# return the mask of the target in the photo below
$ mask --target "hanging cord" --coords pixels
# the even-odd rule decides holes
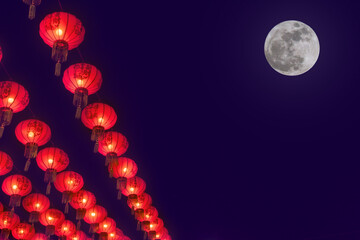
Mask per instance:
[[[79,55],[83,63],[85,63],[84,57],[83,56],[78,46],[77,48],[76,48]]]
[[[58,0],[58,3],[61,10],[63,11],[63,8],[61,3],[60,0]]]

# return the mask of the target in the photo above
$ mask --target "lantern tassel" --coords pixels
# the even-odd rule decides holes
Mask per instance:
[[[97,153],[98,151],[99,146],[99,142],[97,138],[94,146],[94,153]]]
[[[140,221],[137,221],[137,226],[136,230],[139,231],[140,231]]]
[[[76,110],[75,119],[80,119],[82,110],[81,107],[82,106],[77,106]]]
[[[55,226],[51,225],[47,225],[46,227],[45,234],[48,236],[54,235],[55,231]]]
[[[59,77],[61,73],[61,63],[59,62],[57,62],[55,68],[55,76]]]
[[[51,182],[48,182],[46,189],[46,195],[49,195],[51,190]]]
[[[38,222],[39,218],[39,212],[36,212],[34,211],[30,213],[29,220],[30,223]]]
[[[118,189],[119,191],[121,183],[120,178],[118,178],[116,184],[116,189]]]
[[[80,230],[81,224],[81,222],[80,218],[77,222],[77,230]]]
[[[120,200],[122,196],[121,190],[118,191],[117,199]]]
[[[2,229],[1,232],[0,239],[8,239],[10,232],[10,230],[8,229]]]
[[[113,169],[114,168],[110,167],[109,172],[109,178],[112,178],[113,176]]]
[[[30,5],[29,9],[29,13],[28,17],[31,21],[32,20],[35,18],[36,7],[33,3],[32,5]]]
[[[4,130],[4,126],[0,126],[0,138],[2,138]]]
[[[134,215],[135,213],[134,207],[131,207],[131,215]]]
[[[29,158],[28,158],[25,165],[24,170],[26,173],[28,171],[31,163],[31,159]]]
[[[12,195],[11,194],[10,199],[9,206],[13,208],[16,206],[20,206],[21,200],[21,196],[16,194]],[[12,210],[13,212],[13,209]]]
[[[66,214],[68,214],[69,208],[69,204],[70,203],[66,202],[64,212]]]
[[[145,231],[144,234],[144,235],[143,239],[146,240],[147,239],[147,235]]]

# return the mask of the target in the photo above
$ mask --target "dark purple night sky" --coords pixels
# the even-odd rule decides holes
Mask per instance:
[[[78,17],[86,28],[85,39],[79,48],[87,63],[95,65],[103,74],[104,82],[99,94],[89,98],[89,102],[102,101],[113,106],[118,114],[118,121],[114,128],[127,136],[130,146],[125,156],[135,159],[139,166],[139,175],[148,183],[147,190],[174,240],[223,240],[227,239],[254,240],[272,239],[281,240],[325,239],[332,240],[360,239],[360,213],[359,114],[360,96],[359,65],[360,7],[357,1],[259,1],[255,0],[129,1],[109,1],[61,0],[64,10]],[[36,20],[27,20],[27,6],[18,0],[2,2],[0,6],[0,43],[4,52],[3,62],[15,81],[23,85],[30,93],[30,108],[37,118],[49,124],[53,132],[52,143],[68,152],[70,159],[70,169],[81,173],[89,190],[94,192],[100,204],[107,208],[120,227],[133,240],[143,239],[124,200],[116,201],[115,181],[108,179],[102,156],[93,154],[89,130],[79,121],[74,119],[72,95],[54,75],[54,63],[51,59],[51,48],[44,44],[38,33],[39,24],[46,14],[60,10],[57,0],[45,0],[37,9]],[[320,56],[317,63],[308,73],[295,77],[283,76],[273,70],[266,61],[264,54],[264,41],[271,28],[284,20],[299,20],[309,25],[316,33],[320,41]],[[11,126],[5,129],[4,137],[0,141],[0,149],[10,154],[18,168],[22,169],[25,162],[22,145],[15,138],[14,129],[19,122],[33,116],[29,108],[14,116]],[[43,172],[33,163],[28,174],[39,191],[44,191]],[[82,60],[75,49],[70,54],[63,68]],[[53,191],[51,198],[60,209],[60,193]],[[9,198],[1,191],[0,198],[5,205]],[[7,80],[7,76],[1,69],[0,80]]]

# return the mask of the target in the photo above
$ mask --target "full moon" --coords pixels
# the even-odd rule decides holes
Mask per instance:
[[[284,75],[291,76],[296,76],[305,73],[313,67],[319,57],[320,49],[319,41],[314,31],[307,25],[299,21],[289,20],[291,21],[285,21],[280,23],[273,28],[271,30],[266,37],[264,49],[266,58],[271,67],[276,71]]]

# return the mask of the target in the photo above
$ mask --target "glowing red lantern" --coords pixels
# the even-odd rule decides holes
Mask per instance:
[[[133,201],[130,199],[127,200],[127,203],[130,208],[131,208],[133,214],[134,210],[135,212],[135,217],[136,219],[138,215],[143,215],[141,216],[143,219],[144,213],[144,209],[145,209],[151,206],[152,202],[151,196],[146,193],[141,193],[143,194],[138,195],[136,200],[134,201]]]
[[[96,142],[94,148],[94,152],[98,152],[99,141],[101,141],[103,137],[104,131],[114,126],[117,120],[117,116],[113,108],[107,104],[99,103],[93,103],[84,108],[83,113],[82,111],[81,119],[84,125],[88,128],[92,130],[91,140]]]
[[[102,82],[102,76],[100,72],[97,68],[92,65],[84,63],[78,63],[71,66],[64,71],[63,82],[67,90],[74,93],[73,104],[77,109],[75,117],[77,119],[79,119],[81,115],[81,110],[87,105],[88,99],[88,95],[94,94],[100,89]]]
[[[0,213],[0,226],[1,232],[0,239],[7,239],[9,235],[11,230],[20,222],[20,218],[14,213],[9,211],[5,211]]]
[[[132,201],[136,202],[137,198],[137,194],[138,195],[142,194],[145,190],[146,188],[146,184],[144,180],[142,178],[135,176],[135,177],[127,179],[126,184],[125,186],[120,186],[121,193],[126,196]]]
[[[64,222],[65,218],[64,214],[60,211],[56,209],[49,208],[41,214],[39,219],[40,223],[46,227],[46,232],[45,234],[49,236],[50,235],[54,235],[56,226],[61,224]]]
[[[151,221],[155,220],[158,216],[158,212],[156,208],[152,206],[146,209],[145,210],[143,215],[137,215],[136,218],[138,221],[138,230],[140,227],[140,221],[141,223],[143,229],[144,227],[149,225]]]
[[[30,213],[29,221],[30,223],[37,222],[38,222],[40,214],[45,211],[50,207],[50,202],[48,198],[44,195],[39,193],[32,193],[25,197],[22,202],[23,208]]]
[[[94,206],[86,210],[84,221],[89,224],[90,224],[90,232],[93,233],[97,231],[99,226],[99,223],[103,221],[107,216],[107,212],[105,208],[101,206],[97,205],[94,205]]]
[[[172,240],[170,236],[171,235],[166,234],[166,235],[161,237],[160,240]]]
[[[88,191],[84,190],[79,190],[78,192],[73,194],[71,199],[70,204],[75,210],[76,208],[76,220],[79,220],[78,223],[78,229],[80,228],[80,219],[81,221],[84,217],[87,209],[92,208],[96,203],[96,198],[94,194]]]
[[[25,145],[25,152],[24,156],[28,159],[25,166],[25,171],[27,171],[30,165],[30,159],[35,158],[37,154],[38,146],[41,146],[45,144],[50,140],[51,136],[51,132],[49,126],[43,122],[38,120],[32,119],[22,121],[18,124],[15,130],[15,134],[17,138],[21,143]]]
[[[125,136],[120,133],[113,131],[109,131],[104,134],[103,138],[99,143],[99,152],[106,157],[105,165],[107,166],[110,162],[114,161],[120,156],[125,153],[128,148],[128,142]]]
[[[148,234],[148,238],[152,240],[153,239],[155,239],[156,235],[156,231],[161,230],[163,228],[164,224],[162,219],[158,218],[157,218],[153,220],[147,225],[143,225],[143,230],[147,232]]]
[[[61,64],[67,60],[68,51],[74,49],[80,45],[84,38],[85,30],[80,20],[73,15],[68,13],[62,12],[56,12],[47,15],[42,21],[41,20],[39,33],[44,42],[52,48],[52,59],[56,62],[55,75],[60,77],[61,68]]]
[[[145,212],[144,208],[145,209],[151,206],[152,202],[152,200],[149,194],[145,193],[141,193],[143,194],[138,195],[136,200],[132,201],[133,200],[129,199],[127,201],[128,206],[132,209],[131,210],[132,215],[135,211],[135,217],[136,219],[138,215],[142,215],[140,216],[143,217]]]
[[[87,235],[82,231],[78,230],[76,232],[71,235],[70,234],[67,238],[67,240],[88,240],[88,239]]]
[[[45,173],[44,181],[48,183],[46,191],[46,195],[50,194],[51,184],[55,181],[57,173],[63,171],[68,166],[69,162],[69,158],[67,154],[62,150],[58,148],[52,147],[48,147],[50,148],[45,148],[40,151],[37,155],[36,160],[37,164]]]
[[[118,228],[116,228],[116,229],[108,234],[108,240],[121,240],[124,235],[122,231]]]
[[[48,236],[44,235],[46,234],[41,233],[37,233],[30,239],[33,240],[48,240]]]
[[[158,239],[162,239],[166,237],[167,235],[168,237],[168,230],[164,227],[162,228],[161,229],[161,230],[156,231],[156,235],[155,238]]]
[[[116,228],[116,223],[112,218],[108,217],[106,217],[103,221],[99,223],[99,226],[97,232],[97,233],[101,234],[99,235],[99,239],[103,240],[107,240],[108,238],[108,233],[109,233],[113,232]]]
[[[37,6],[41,4],[41,0],[23,0],[23,2],[27,4],[28,6],[29,4],[29,11],[28,18],[31,20],[35,18],[36,9],[36,5]]]
[[[20,223],[17,225],[11,230],[12,234],[12,236],[16,239],[20,240],[24,240],[31,239],[35,234],[35,228],[31,225],[27,223]]]
[[[28,195],[31,192],[32,188],[31,181],[27,178],[25,176],[19,175],[11,175],[4,179],[4,180],[2,184],[2,189],[4,193],[10,196],[10,201],[9,206],[13,208],[16,206],[20,206],[21,201],[21,197]]]
[[[0,138],[3,136],[4,127],[10,125],[12,118],[13,114],[24,110],[29,103],[29,95],[27,90],[21,85],[15,82],[11,81],[2,81],[0,84]]]
[[[76,193],[77,192],[83,187],[84,183],[83,179],[81,175],[75,172],[71,171],[66,171],[59,173],[56,177],[54,184],[55,187],[58,191],[63,193],[62,198],[62,203],[66,203],[65,209],[65,213],[69,212],[68,211],[68,204],[71,200],[71,197],[72,193]]]
[[[4,152],[0,151],[0,176],[5,175],[11,171],[13,167],[13,162],[10,156]]]
[[[138,170],[138,168],[136,164],[132,159],[124,157],[120,157],[115,160],[111,162],[110,163],[108,167],[109,174],[116,178],[117,178],[117,183],[118,195],[118,199],[122,198],[121,197],[121,190],[126,187],[126,183],[128,178],[133,178],[136,174]]]
[[[65,238],[75,233],[76,231],[76,227],[74,223],[68,220],[66,220],[62,222],[63,223],[56,226],[55,227],[55,234],[62,239],[67,239]]]

